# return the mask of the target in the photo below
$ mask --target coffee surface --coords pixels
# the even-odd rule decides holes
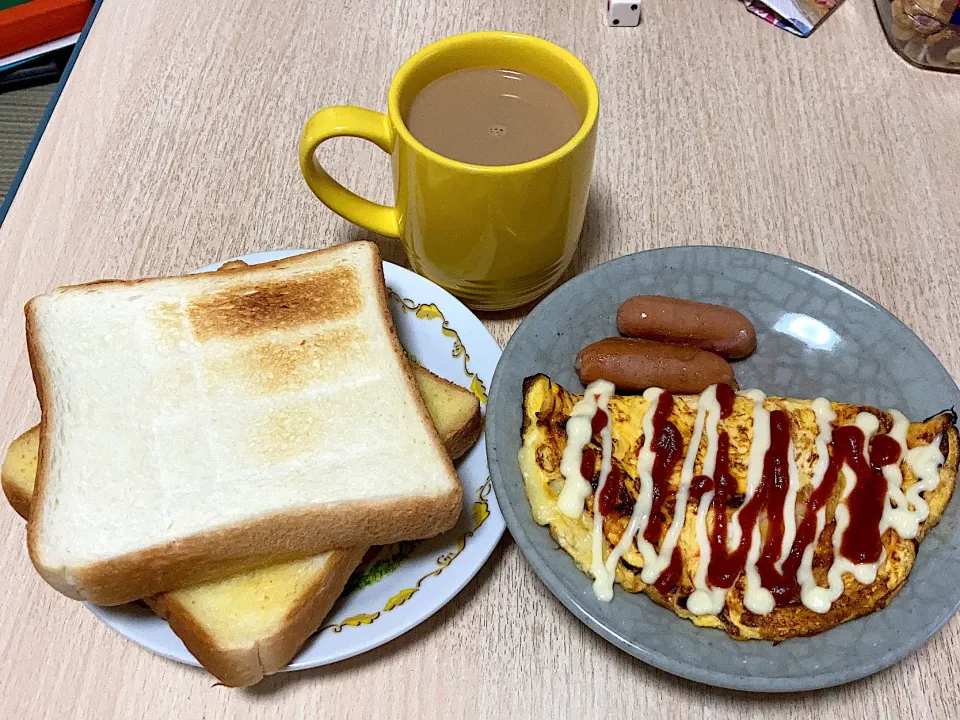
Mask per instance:
[[[557,150],[575,135],[584,120],[572,100],[557,86],[537,75],[496,68],[471,68],[453,72],[430,83],[415,97],[406,119],[407,126],[416,139],[433,151],[451,159],[471,164],[497,166],[516,164],[536,159]]]

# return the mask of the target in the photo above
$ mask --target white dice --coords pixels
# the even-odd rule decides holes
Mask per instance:
[[[639,0],[607,0],[607,25],[613,27],[634,27],[640,24],[641,15],[640,4]]]

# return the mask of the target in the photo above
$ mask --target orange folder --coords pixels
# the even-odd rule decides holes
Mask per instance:
[[[0,58],[81,31],[93,6],[93,0],[28,0],[30,1],[0,11]]]

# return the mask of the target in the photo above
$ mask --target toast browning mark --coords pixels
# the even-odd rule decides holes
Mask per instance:
[[[362,328],[352,325],[345,325],[332,330],[305,337],[296,342],[268,341],[249,346],[245,342],[239,349],[239,353],[205,359],[202,365],[211,385],[242,383],[244,391],[257,395],[267,395],[300,390],[314,384],[333,380],[353,363],[362,362],[365,347],[370,339]]]
[[[189,330],[179,303],[173,302],[158,302],[151,312],[151,321],[159,345],[164,348],[176,348],[181,341],[189,337]]]
[[[232,287],[225,291],[198,298],[188,305],[187,312],[195,338],[201,342],[228,337],[244,337],[274,330],[287,330],[306,325],[313,325],[349,317],[357,313],[363,306],[359,277],[354,268],[341,266],[315,274],[270,281],[257,281]]]
[[[269,411],[265,415],[253,428],[250,443],[251,452],[265,461],[274,462],[282,462],[301,455],[312,454],[324,440],[329,438],[332,431],[331,427],[323,427],[326,418],[318,412],[316,405],[306,402]]]

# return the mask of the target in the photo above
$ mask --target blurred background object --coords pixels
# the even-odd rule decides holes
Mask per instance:
[[[745,6],[748,11],[781,29],[801,37],[808,37],[821,22],[841,4],[842,0],[762,0],[743,0]]]
[[[81,31],[93,6],[93,0],[0,0],[0,68],[4,65],[5,58]]]
[[[0,205],[3,204],[10,187],[56,88],[55,83],[11,92],[0,98]]]
[[[57,88],[56,82],[61,78],[84,26],[94,6],[94,0],[0,0],[0,205],[1,207]]]
[[[65,67],[70,51],[77,41],[94,5],[93,0],[0,0],[0,93],[58,80]]]
[[[888,40],[894,49],[909,62],[925,68],[959,72],[960,68],[960,0],[874,0]]]

